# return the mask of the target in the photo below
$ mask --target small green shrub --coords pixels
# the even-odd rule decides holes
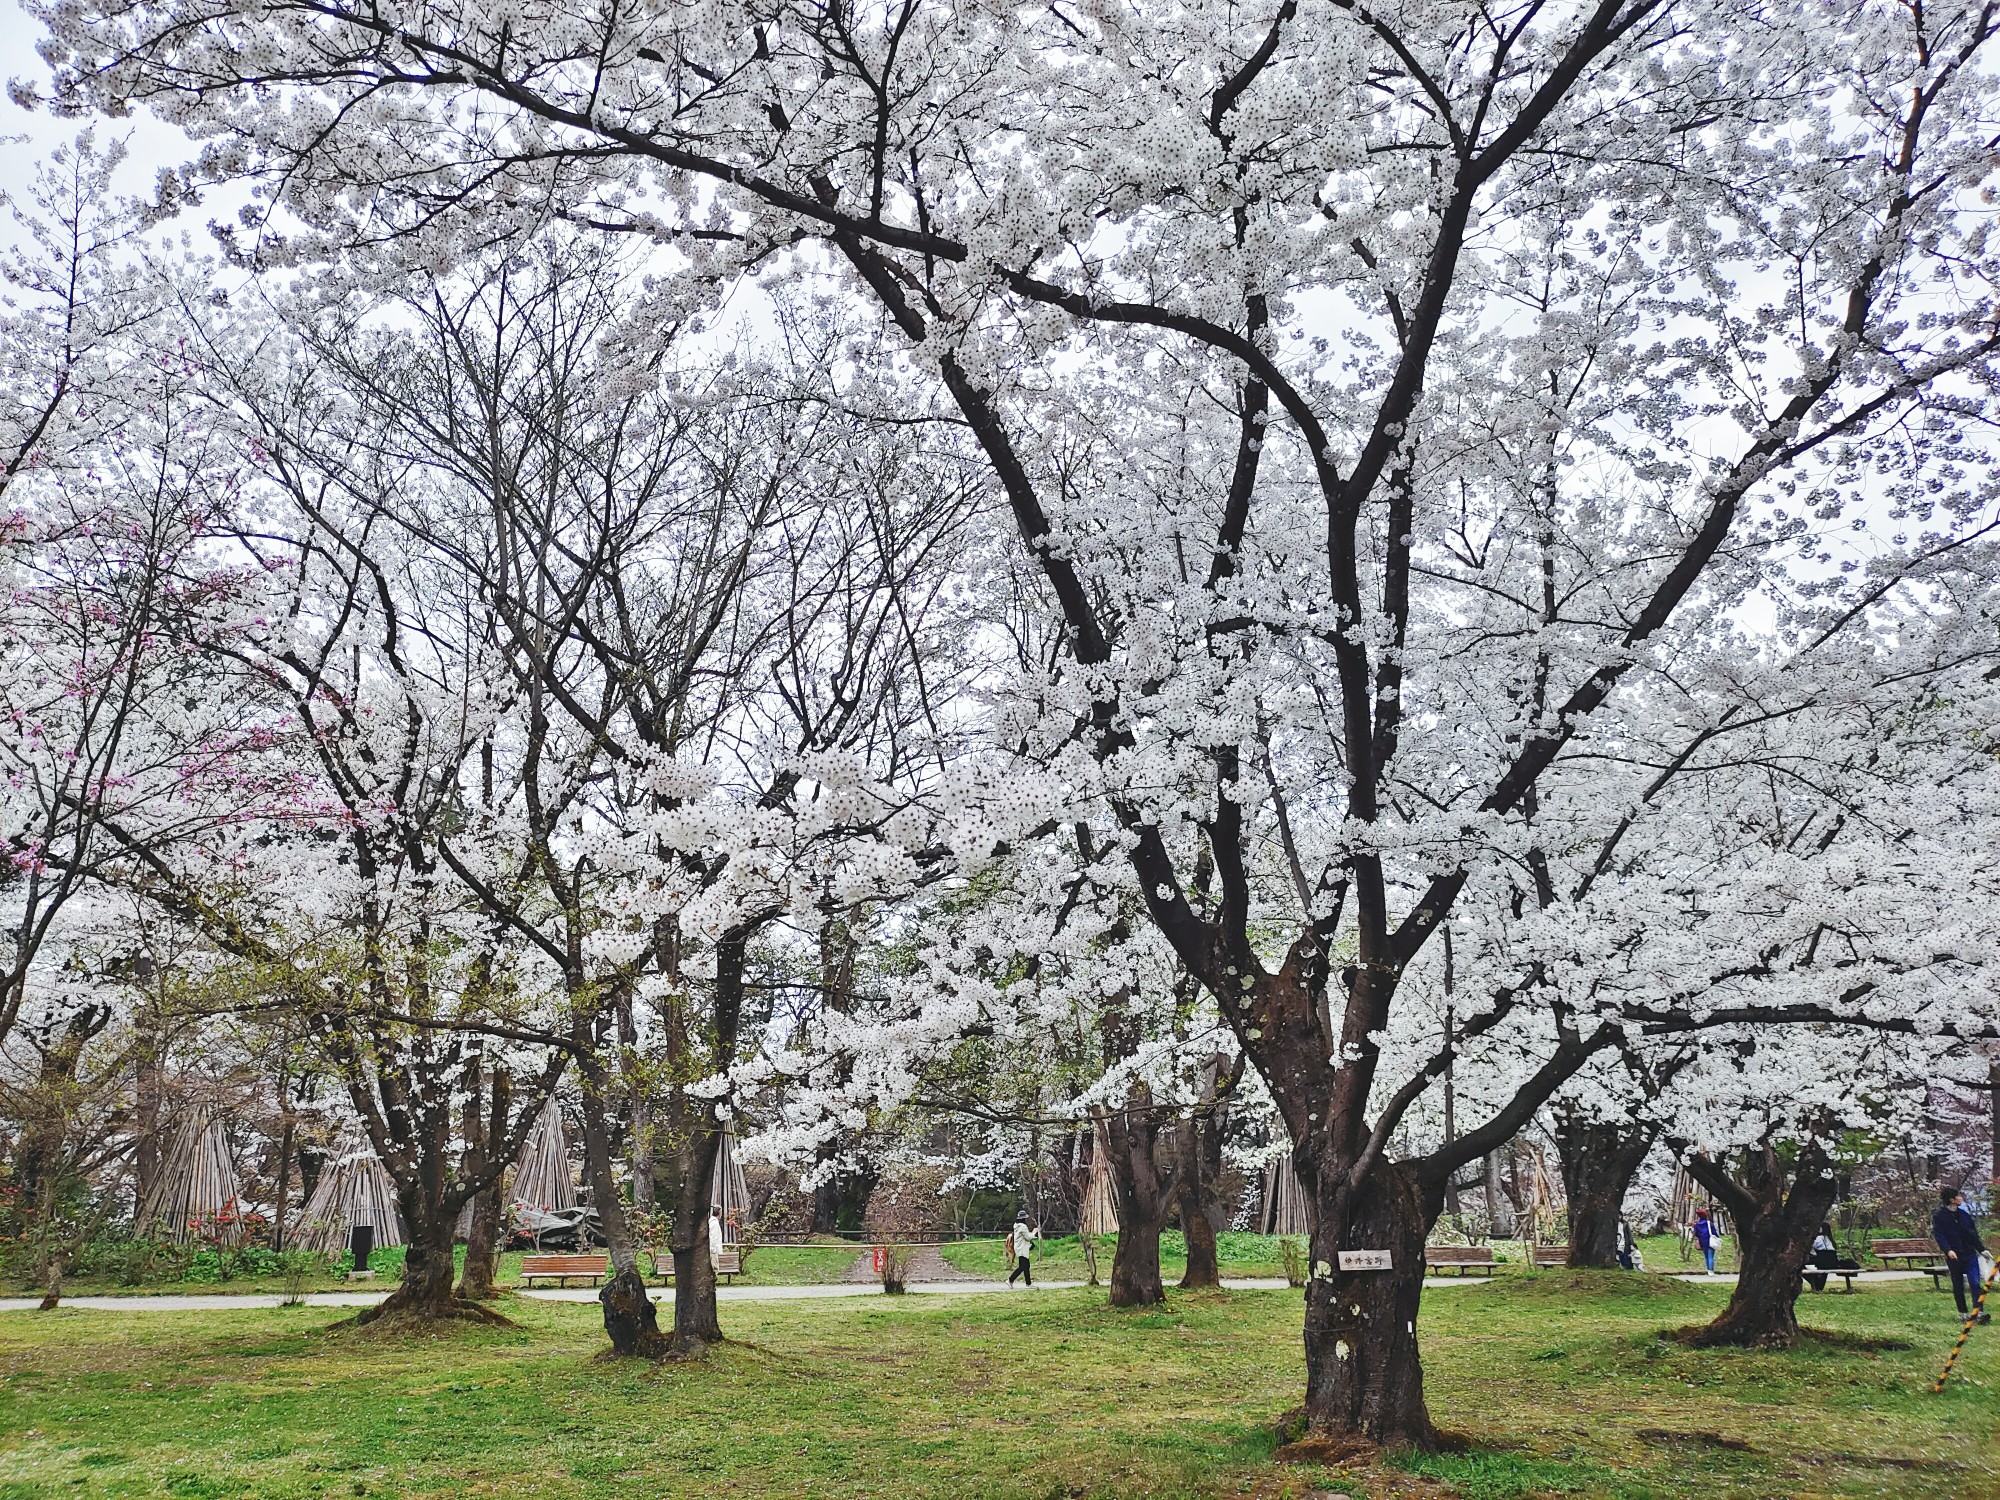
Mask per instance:
[[[323,1274],[326,1264],[325,1257],[318,1252],[302,1249],[287,1249],[272,1256],[275,1271],[282,1281],[284,1306],[301,1305],[308,1287]]]
[[[1288,1236],[1279,1239],[1278,1246],[1285,1277],[1290,1288],[1303,1288],[1306,1283],[1306,1248],[1304,1240]]]

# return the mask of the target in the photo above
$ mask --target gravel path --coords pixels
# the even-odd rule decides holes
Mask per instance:
[[[141,1312],[216,1311],[277,1308],[282,1304],[277,1295],[185,1295],[80,1296],[63,1299],[64,1309]],[[847,1298],[883,1294],[872,1273],[866,1282],[793,1286],[725,1286],[717,1290],[721,1302],[782,1301]],[[1029,1289],[954,1272],[955,1280],[913,1280],[907,1291],[919,1295],[985,1294],[1030,1295]],[[305,1304],[316,1307],[362,1307],[381,1301],[386,1291],[309,1293]],[[519,1294],[543,1301],[585,1303],[597,1301],[597,1290],[585,1288],[539,1288]],[[1283,1290],[1286,1284],[1281,1278],[1230,1278],[1223,1283],[1230,1290]],[[28,1311],[37,1307],[38,1297],[0,1298],[0,1313]],[[1487,1285],[1487,1278],[1426,1279],[1426,1288]],[[1033,1292],[1081,1287],[1082,1281],[1037,1281]]]
[[[63,1308],[140,1312],[219,1311],[280,1307],[281,1299],[275,1295],[196,1294],[65,1297]],[[794,1286],[727,1286],[717,1289],[720,1302],[832,1299],[882,1294],[868,1255],[864,1252],[844,1283]],[[908,1290],[911,1294],[1023,1293],[1027,1290],[951,1268],[934,1247],[921,1247]],[[384,1299],[387,1291],[309,1293],[305,1304],[317,1307],[365,1307]],[[520,1295],[546,1301],[595,1302],[597,1291],[584,1288],[536,1288]],[[1492,1277],[1426,1277],[1425,1289],[1489,1286]],[[1862,1271],[1856,1280],[1868,1283],[1922,1279],[1924,1272],[1899,1270]],[[1231,1278],[1224,1287],[1245,1290],[1280,1290],[1287,1284],[1280,1278]],[[35,1297],[0,1298],[0,1313],[34,1310],[40,1300]],[[1732,1284],[1733,1274],[1670,1273],[1679,1279],[1710,1284]],[[1075,1288],[1085,1283],[1068,1281],[1037,1281],[1033,1291]]]

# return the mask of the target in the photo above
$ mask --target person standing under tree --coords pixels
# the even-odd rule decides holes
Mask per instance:
[[[1041,1237],[1038,1229],[1032,1228],[1022,1219],[1016,1221],[1008,1237],[1009,1255],[1015,1262],[1008,1278],[1010,1287],[1018,1276],[1022,1278],[1027,1286],[1032,1287],[1031,1259],[1033,1242]]]
[[[1932,1231],[1934,1239],[1946,1257],[1959,1316],[1967,1315],[1977,1304],[1982,1277],[1981,1258],[1984,1248],[1971,1213],[1958,1189],[1949,1187],[1941,1190],[1941,1201],[1932,1218]],[[1981,1323],[1990,1322],[1990,1314],[1981,1311],[1979,1319]]]
[[[1715,1274],[1716,1247],[1721,1235],[1706,1209],[1697,1209],[1692,1227],[1693,1237],[1703,1254],[1707,1274]]]

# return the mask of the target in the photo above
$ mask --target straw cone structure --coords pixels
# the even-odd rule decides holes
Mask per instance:
[[[240,1226],[234,1222],[240,1186],[222,1125],[198,1108],[180,1121],[169,1142],[164,1161],[145,1199],[138,1205],[137,1222],[142,1230],[157,1224],[173,1241],[186,1241],[194,1232],[193,1223],[229,1211],[224,1237],[232,1241],[240,1235]]]
[[[566,1138],[559,1113],[551,1099],[545,1106],[526,1142],[513,1181],[511,1199],[515,1203],[547,1213],[575,1207],[580,1202],[577,1187],[571,1172]]]
[[[323,1170],[312,1196],[294,1230],[293,1244],[332,1255],[347,1247],[350,1227],[365,1224],[374,1226],[376,1248],[390,1248],[406,1243],[403,1221],[396,1205],[394,1182],[378,1159],[367,1150],[353,1150]]]

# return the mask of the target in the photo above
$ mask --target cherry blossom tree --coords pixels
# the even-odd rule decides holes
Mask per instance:
[[[455,682],[447,739],[459,769],[435,773],[441,803],[425,820],[423,880],[455,891],[564,998],[538,1038],[572,1057],[580,1080],[586,1173],[615,1270],[602,1296],[612,1344],[625,1353],[693,1355],[722,1337],[705,1232],[716,1153],[732,1112],[727,1074],[757,1042],[749,968],[759,934],[898,892],[956,853],[930,794],[948,759],[955,662],[969,659],[944,580],[961,561],[979,496],[961,455],[890,441],[843,412],[816,361],[810,321],[787,322],[793,356],[742,367],[615,357],[634,271],[584,246],[551,241],[535,256],[496,259],[481,275],[435,278],[419,294],[292,313],[296,333],[240,331],[216,343],[215,368],[248,372],[235,397],[304,531],[347,546],[445,665],[421,674],[404,721],[436,733],[433,678]],[[622,1135],[669,1184],[676,1277],[674,1327],[661,1335],[641,1279],[616,1156]],[[292,387],[258,372],[295,344],[302,373]],[[344,629],[381,612],[343,609]],[[447,598],[461,614],[448,624],[433,617]]]
[[[868,354],[886,327],[908,345],[908,396],[894,410],[963,424],[992,466],[1059,650],[1020,691],[1019,739],[1107,809],[1151,921],[1233,1029],[1283,1115],[1314,1218],[1305,1328],[1308,1428],[1337,1441],[1432,1442],[1414,1333],[1425,1232],[1453,1172],[1500,1144],[1631,1026],[1708,1027],[1729,1011],[1659,973],[1610,1019],[1530,949],[1481,940],[1524,963],[1469,974],[1451,1036],[1427,1059],[1396,1049],[1404,1013],[1423,1008],[1442,928],[1571,925],[1591,900],[1643,910],[1659,887],[1615,880],[1627,838],[1741,710],[1702,684],[1836,677],[1907,579],[1936,588],[1965,631],[1960,667],[1992,641],[1964,587],[1994,504],[1977,411],[1993,384],[1995,266],[1977,200],[1992,184],[1992,7],[1611,0],[1469,8],[1432,2],[976,12],[917,4],[648,6],[496,21],[484,8],[45,0],[58,108],[155,111],[206,140],[194,177],[245,177],[259,196],[235,245],[246,260],[393,279],[570,221],[660,245],[662,285],[632,311],[633,346],[657,341],[765,267],[826,280]],[[1391,1157],[1408,1116],[1462,1050],[1511,1038],[1521,1060],[1479,1124],[1425,1153]],[[1882,995],[1810,965],[1817,991],[1781,1013],[1837,1015]],[[1389,1250],[1391,1272],[1343,1269],[1352,1249]],[[1214,873],[1212,913],[1193,894],[1203,864]]]

